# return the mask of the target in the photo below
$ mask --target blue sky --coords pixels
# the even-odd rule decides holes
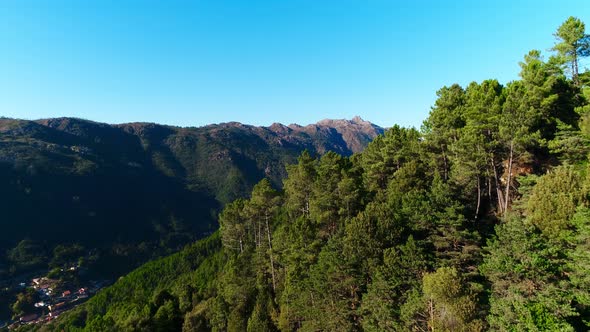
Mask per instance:
[[[571,14],[590,24],[590,7],[585,1],[484,1],[304,0],[195,0],[191,1],[109,0],[62,1],[0,0],[0,115],[28,119],[64,116],[72,116],[112,123],[143,121],[188,126],[233,121],[269,126],[272,122],[309,124],[325,118],[351,118],[356,115],[383,126],[398,124],[418,127],[427,116],[439,88],[456,82],[463,85],[489,78],[497,78],[503,83],[516,79],[519,71],[518,63],[529,49],[541,49],[546,56],[554,42],[553,32]]]

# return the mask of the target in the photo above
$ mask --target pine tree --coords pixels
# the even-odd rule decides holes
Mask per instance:
[[[464,111],[466,102],[465,91],[461,86],[455,84],[449,87],[444,87],[437,91],[437,99],[427,119],[422,126],[422,131],[426,139],[426,144],[430,157],[434,162],[435,167],[443,177],[445,181],[449,179],[451,167],[451,153],[453,153],[453,145],[456,144],[460,137],[460,131],[465,125]],[[454,159],[458,158],[455,154]]]
[[[486,249],[487,253],[480,268],[482,273],[491,283],[490,311],[487,320],[493,330],[505,331],[514,330],[557,331],[573,331],[572,326],[568,322],[568,318],[576,314],[570,306],[572,294],[568,289],[561,284],[559,278],[562,274],[565,263],[563,250],[543,237],[539,230],[519,217],[513,216],[502,224],[496,227],[497,238],[489,242]]]
[[[590,39],[585,33],[585,24],[580,19],[570,16],[557,30],[554,35],[558,41],[553,48],[562,58],[565,63],[569,63],[573,82],[577,85],[579,85],[579,58],[590,55]]]

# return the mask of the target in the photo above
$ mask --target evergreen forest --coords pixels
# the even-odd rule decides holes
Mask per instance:
[[[264,179],[255,185],[249,196],[227,203],[219,216],[220,230],[173,255],[147,263],[48,325],[23,326],[21,330],[56,331],[477,331],[587,331],[590,327],[590,76],[583,68],[583,59],[590,55],[590,39],[581,20],[570,16],[555,32],[556,42],[548,55],[533,49],[520,61],[520,79],[504,84],[492,79],[461,86],[456,84],[440,88],[430,114],[420,129],[395,126],[373,140],[363,152],[347,157],[331,152],[318,156],[304,151],[293,165],[289,165],[281,188]]]

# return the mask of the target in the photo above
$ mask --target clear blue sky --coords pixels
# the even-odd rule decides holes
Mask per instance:
[[[496,78],[504,83],[517,78],[519,61],[529,49],[540,49],[546,54],[554,42],[553,32],[571,14],[590,24],[590,6],[586,0],[534,1],[438,1],[344,0],[195,0],[191,1],[107,0],[60,1],[0,0],[0,115],[28,119],[64,116],[73,116],[111,123],[145,121],[187,126],[233,121],[269,126],[273,122],[308,124],[326,118],[350,118],[357,115],[383,126],[398,124],[418,127],[427,116],[438,89],[444,85]]]

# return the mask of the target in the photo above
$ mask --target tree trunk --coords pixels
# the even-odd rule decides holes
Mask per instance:
[[[273,291],[276,291],[276,283],[274,265],[272,247],[272,243],[270,230],[269,223],[269,218],[267,214],[265,217],[267,234],[269,249],[269,257],[271,269]]]
[[[448,181],[448,165],[447,156],[444,148],[441,144],[441,150],[443,158],[444,166],[444,170],[443,174],[445,182],[447,179]]]
[[[257,243],[257,247],[260,247],[262,242],[262,225],[260,221],[257,222],[258,226],[258,232]]]
[[[475,215],[475,220],[477,221],[478,219],[480,207],[481,201],[481,189],[480,178],[478,175],[477,180],[477,203]]]
[[[576,86],[579,86],[578,71],[578,63],[577,54],[577,50],[578,49],[574,50],[572,62],[572,80]]]
[[[494,175],[496,193],[497,195],[497,202],[498,210],[499,214],[503,215],[503,205],[504,207],[503,200],[503,194],[500,187],[499,182],[496,166],[493,153],[491,155],[491,163]]]
[[[435,321],[434,304],[432,299],[429,299],[428,305],[428,309],[430,318],[429,326],[430,324],[430,331],[435,332]]]
[[[504,202],[504,215],[506,214],[508,210],[508,206],[510,198],[510,189],[512,178],[512,171],[513,157],[514,141],[512,140],[510,144],[510,152],[508,166],[508,175],[507,179],[505,195]]]
[[[488,194],[487,192],[488,199],[490,203],[490,207],[491,206],[492,198],[492,194],[491,189],[492,191],[491,175],[488,169],[486,176],[487,174],[487,184]]]

